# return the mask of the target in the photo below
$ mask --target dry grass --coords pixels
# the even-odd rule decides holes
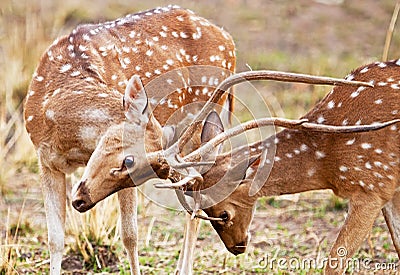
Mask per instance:
[[[37,164],[34,150],[25,132],[22,117],[22,104],[32,74],[42,53],[57,36],[68,32],[80,22],[94,22],[115,18],[120,15],[170,3],[164,0],[138,1],[53,1],[49,0],[19,1],[5,0],[0,5],[0,105],[0,222],[0,261],[0,274],[48,273],[48,255],[43,206],[37,172]],[[365,0],[361,6],[355,1],[346,1],[340,6],[326,6],[310,0],[292,1],[253,1],[235,0],[215,1],[207,0],[202,2],[177,0],[177,4],[190,8],[228,30],[234,36],[238,50],[238,71],[247,70],[246,64],[255,69],[276,69],[342,77],[355,67],[380,58],[386,32],[394,6],[394,0]],[[297,201],[262,199],[252,227],[253,245],[246,254],[236,257],[228,254],[213,230],[204,223],[196,252],[195,270],[199,274],[210,273],[262,273],[289,274],[297,271],[262,268],[259,263],[266,255],[280,257],[314,257],[326,255],[339,226],[343,222],[346,203],[336,199],[330,193],[302,194]],[[114,196],[83,216],[68,207],[66,259],[63,267],[71,273],[106,272],[126,274],[129,269],[118,234],[118,210]],[[157,207],[144,199],[140,207],[140,260],[143,274],[167,274],[173,272],[182,240],[183,216],[171,211]],[[256,83],[259,97],[248,98],[245,90],[242,96],[245,104],[259,110],[259,98],[266,100],[271,112],[293,118],[299,117],[327,92],[328,88],[303,85],[274,83]],[[396,262],[397,258],[387,232],[384,222],[381,217],[376,223],[369,239],[360,250],[358,257],[370,257],[379,262]],[[399,29],[394,29],[390,58],[400,57],[400,40]],[[243,113],[239,105],[237,113],[241,118],[247,118],[248,114]],[[302,273],[322,272],[318,269]],[[264,222],[267,215],[269,223]]]

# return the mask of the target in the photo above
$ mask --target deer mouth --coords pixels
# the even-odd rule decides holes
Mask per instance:
[[[232,247],[228,248],[227,248],[229,252],[230,252],[236,256],[236,255],[243,254],[246,250],[247,246],[247,242],[246,241],[242,241],[244,242],[239,243],[236,245]]]
[[[74,199],[72,202],[73,207],[78,211],[82,213],[87,211],[94,207],[95,205],[95,203],[93,203],[89,200],[78,199]]]

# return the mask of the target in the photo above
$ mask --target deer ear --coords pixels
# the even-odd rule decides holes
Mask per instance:
[[[164,126],[162,132],[163,130],[163,141],[162,139],[163,145],[162,143],[163,148],[165,148],[169,147],[172,143],[174,139],[176,127],[172,125],[166,125],[168,126]]]
[[[214,111],[212,111],[207,117],[205,122],[203,126],[203,129],[201,135],[201,141],[202,143],[206,143],[217,135],[225,131],[221,120],[218,114]]]
[[[203,126],[202,132],[201,135],[201,143],[205,143],[209,141],[217,135],[223,132],[224,128],[221,120],[218,114],[214,111],[212,111],[207,117]],[[216,156],[220,151],[220,149],[222,145],[219,145],[211,152],[202,158],[203,161],[215,161]],[[211,167],[203,167],[201,170],[199,167],[199,171],[202,175],[205,171],[209,169]]]
[[[138,75],[134,75],[130,79],[126,88],[123,100],[123,104],[126,118],[131,122],[139,123],[148,123],[149,114],[148,116],[149,109],[148,98],[144,87]]]

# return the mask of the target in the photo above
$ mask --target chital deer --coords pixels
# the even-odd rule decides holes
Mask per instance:
[[[124,91],[132,75],[139,75],[145,84],[153,83],[154,90],[148,91],[153,102],[159,100],[159,106],[154,110],[154,114],[160,124],[164,125],[170,116],[182,106],[195,102],[207,100],[211,93],[208,88],[215,85],[235,70],[235,50],[233,41],[228,33],[190,11],[174,6],[169,6],[129,15],[114,21],[98,24],[80,25],[68,35],[56,39],[43,55],[33,77],[25,103],[25,114],[26,128],[37,151],[47,219],[51,274],[60,274],[64,242],[66,195],[65,175],[86,164],[103,134],[125,120],[122,102]],[[132,273],[138,274],[136,207],[136,190],[128,189],[117,193],[121,211],[122,239],[128,253]],[[197,66],[204,69],[197,86],[189,82],[199,74],[191,71],[189,66]],[[151,139],[162,134],[148,131],[146,136]],[[224,96],[218,103],[227,102],[232,108],[232,102]],[[163,82],[153,81],[161,75],[167,75]]]
[[[329,257],[334,260],[332,265],[327,264],[324,272],[328,274],[342,274],[346,269],[347,260],[355,253],[371,229],[374,221],[381,210],[384,216],[397,252],[400,257],[400,205],[399,182],[400,140],[398,123],[372,132],[343,132],[339,133],[333,128],[333,132],[298,129],[286,129],[264,140],[218,156],[213,167],[202,176],[202,183],[187,187],[190,189],[202,189],[200,207],[205,211],[228,250],[235,255],[244,252],[249,242],[249,227],[253,216],[255,203],[259,197],[296,193],[311,190],[330,189],[338,196],[349,199],[349,209],[347,217],[334,244],[331,249]],[[356,88],[345,86],[334,87],[330,93],[304,116],[299,124],[305,121],[316,123],[323,127],[327,125],[348,126],[356,126],[362,124],[377,125],[385,121],[392,121],[388,125],[398,122],[400,117],[400,59],[389,62],[379,62],[360,67],[347,76],[346,79],[368,82],[374,85],[373,89],[365,86]],[[181,194],[184,206],[189,207]],[[182,184],[186,185],[188,181],[183,180]]]
[[[160,151],[161,128],[149,110],[148,98],[139,78],[132,77],[125,94],[125,103],[126,117],[135,119],[125,121],[121,124],[111,128],[104,134],[90,159],[80,182],[73,193],[73,206],[80,211],[85,211],[93,207],[96,203],[109,195],[122,189],[138,185],[150,178],[167,177],[173,181],[177,181],[183,178],[186,172],[193,173],[194,167],[205,164],[201,162],[195,162],[187,161],[181,164],[179,155],[181,144],[190,135],[197,125],[195,121],[177,142],[166,149]],[[376,129],[384,126],[380,125],[361,127],[325,127],[303,121],[293,121],[278,119],[266,121],[269,126],[273,123],[288,127],[312,128],[317,130],[329,132],[338,130],[350,132],[364,131],[368,129]],[[260,72],[251,72],[235,75],[226,79],[221,86],[227,88],[246,79],[274,79],[300,81],[289,74],[280,75],[275,72],[264,71]],[[215,141],[211,141],[197,151],[190,153],[195,155],[192,161],[198,161],[196,154],[204,155],[209,153],[222,139]],[[313,83],[336,83],[362,85],[372,85],[367,83],[345,81],[334,79],[325,79],[313,78]],[[213,131],[209,129],[213,123],[208,121],[202,133],[202,142],[208,142],[213,135]],[[146,137],[146,127],[153,133],[159,133],[158,140],[155,135],[153,140]],[[210,101],[216,100],[220,95],[220,86],[213,95]],[[205,113],[213,105],[207,104],[199,114]],[[196,179],[200,174],[196,172],[190,175],[189,180]],[[190,233],[190,238],[197,236],[195,230],[184,234]],[[253,128],[263,122],[259,121],[248,128]],[[131,99],[131,94],[137,94],[135,100]],[[165,184],[166,187],[174,186],[174,182],[170,185]],[[312,80],[302,78],[303,82]],[[239,132],[234,129],[233,134]],[[136,129],[142,129],[141,133]]]

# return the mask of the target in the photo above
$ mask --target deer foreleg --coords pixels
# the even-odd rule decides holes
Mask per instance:
[[[137,245],[138,241],[137,213],[137,188],[128,188],[122,190],[118,192],[118,197],[121,213],[121,236],[123,243],[128,255],[131,270],[131,274],[135,275],[140,274],[139,262],[138,253],[138,249]]]
[[[184,239],[177,266],[175,274],[183,274],[188,275],[192,274],[193,258],[194,251],[198,234],[200,229],[200,219],[196,218],[192,219],[190,214],[186,213],[186,221],[184,235]]]
[[[357,250],[365,239],[368,233],[371,231],[374,221],[378,215],[383,205],[382,200],[374,196],[370,193],[368,194],[359,194],[358,196],[354,196],[350,201],[348,215],[342,228],[331,250],[328,261],[325,268],[325,274],[342,274],[346,271],[347,267],[352,268],[352,263],[351,259],[353,255]]]
[[[40,167],[41,175],[42,189],[44,197],[44,204],[45,208],[48,232],[48,242],[50,253],[50,274],[55,275],[59,275],[61,272],[61,265],[64,247],[65,225],[66,203],[66,187],[65,174],[48,168],[41,165]]]

